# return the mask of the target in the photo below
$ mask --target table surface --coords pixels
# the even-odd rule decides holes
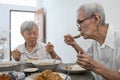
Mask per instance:
[[[80,72],[82,73],[77,73],[69,74],[71,78],[71,80],[94,80],[94,78],[91,72],[86,70],[87,71]],[[36,67],[32,65],[21,64],[17,66],[13,68],[14,67],[10,67],[9,69],[6,68],[0,69],[0,72],[7,71],[13,71],[11,70],[17,71],[21,71],[25,68],[26,68],[30,67],[28,68],[32,67]],[[60,66],[59,64],[55,70],[55,72],[59,72],[64,73],[63,71],[61,71],[59,67]],[[22,80],[24,80],[23,78]],[[65,73],[65,74],[66,74],[67,73]]]

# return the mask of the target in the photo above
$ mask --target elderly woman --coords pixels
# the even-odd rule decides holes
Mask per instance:
[[[25,41],[26,42],[18,46],[15,50],[11,52],[12,54],[12,59],[17,60],[15,61],[19,61],[23,60],[21,61],[28,59],[53,59],[57,57],[57,59],[61,59],[56,53],[54,50],[54,47],[49,41],[47,45],[43,44],[45,43],[38,42],[38,38],[39,34],[38,35],[39,31],[38,26],[36,25],[34,21],[25,21],[21,26],[21,34],[23,37]]]

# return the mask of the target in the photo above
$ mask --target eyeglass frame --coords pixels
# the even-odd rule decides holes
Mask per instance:
[[[89,17],[87,17],[81,20],[77,20],[77,24],[78,30],[80,28],[80,24],[84,22],[86,20],[92,17],[93,17],[94,14],[93,14]]]

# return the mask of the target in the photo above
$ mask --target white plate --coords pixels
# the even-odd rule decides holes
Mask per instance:
[[[40,73],[35,73],[25,78],[25,80],[33,80],[34,77]],[[65,80],[65,78],[67,75],[62,73],[57,73]],[[67,80],[71,80],[71,77],[69,75]]]
[[[62,64],[60,67],[61,70],[65,72],[68,72],[70,70],[66,69],[66,66],[70,66],[71,68],[70,74],[71,73],[80,73],[84,71],[85,71],[87,70],[83,68],[79,65],[74,63],[69,63],[71,64]]]
[[[20,64],[19,63],[12,61],[2,61],[4,62],[0,62],[0,68],[13,66]]]

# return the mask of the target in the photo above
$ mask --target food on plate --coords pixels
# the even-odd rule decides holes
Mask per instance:
[[[69,65],[68,65],[64,67],[64,69],[69,70],[71,70],[73,68]]]
[[[0,80],[12,80],[12,78],[7,74],[4,73],[0,75]]]
[[[27,63],[31,63],[37,60],[38,59],[29,58],[31,59],[27,59],[26,63],[27,61]]]
[[[33,80],[63,80],[63,78],[57,73],[53,72],[50,70],[46,70],[44,71],[41,73],[40,73],[33,78]]]
[[[66,70],[73,70],[74,71],[85,70],[85,69],[80,66],[81,65],[75,64],[73,65],[67,65],[63,68]]]
[[[53,62],[41,62],[40,65],[53,65]]]
[[[38,65],[53,65],[58,64],[62,61],[59,60],[55,60],[57,61],[54,63],[54,59],[44,59],[42,60],[37,60],[32,62],[33,64]]]

